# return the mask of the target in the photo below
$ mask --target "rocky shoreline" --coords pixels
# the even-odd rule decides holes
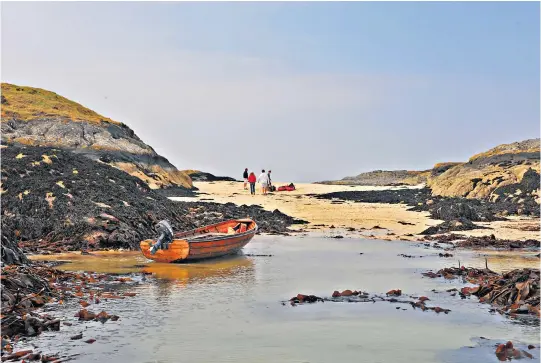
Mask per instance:
[[[192,202],[174,202],[149,187],[139,179],[114,168],[67,151],[45,147],[24,147],[11,145],[2,149],[2,239],[15,241],[27,252],[39,253],[118,248],[137,249],[139,241],[155,236],[154,226],[159,220],[168,219],[175,231],[188,230],[227,219],[251,217],[257,220],[261,233],[286,234],[292,224],[305,222],[288,216],[277,210],[270,212],[256,206],[237,206],[231,203],[227,204]]]
[[[482,222],[505,221],[511,216],[539,217],[540,210],[534,194],[539,188],[539,175],[534,169],[529,169],[520,183],[506,186],[497,191],[499,197],[494,201],[479,199],[434,196],[430,188],[425,187],[418,189],[407,188],[403,189],[392,189],[365,191],[344,191],[320,194],[308,194],[311,198],[330,200],[334,202],[350,201],[360,203],[405,204],[409,211],[428,212],[431,218],[444,221],[438,225],[429,227],[419,234],[447,238],[443,235],[452,232],[488,228],[474,222]],[[507,240],[497,240],[487,232],[487,237],[468,238],[468,242],[458,246],[483,247],[488,245],[497,246],[505,246],[511,249],[513,245],[522,245],[524,242]],[[541,248],[541,242],[532,240],[527,243],[529,247]]]
[[[39,348],[15,351],[13,346],[20,341],[24,341],[29,337],[37,336],[44,332],[57,332],[63,330],[63,326],[80,325],[81,333],[71,336],[71,340],[84,339],[84,323],[92,320],[104,323],[109,321],[116,322],[120,317],[100,309],[100,302],[110,300],[118,300],[134,297],[135,293],[128,291],[137,283],[131,278],[106,274],[65,272],[54,268],[54,263],[33,262],[32,264],[19,265],[21,264],[2,265],[2,317],[1,321],[2,339],[2,361],[8,360],[13,361],[18,360],[27,361],[58,362],[71,360],[72,357],[67,356],[61,352],[53,354],[44,354]],[[64,306],[69,304],[79,322],[69,322],[64,318],[55,316],[56,307]],[[84,343],[93,344],[97,339],[85,336]],[[102,311],[98,313],[91,312],[90,308]]]

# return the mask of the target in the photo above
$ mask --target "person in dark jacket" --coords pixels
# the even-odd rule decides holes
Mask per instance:
[[[249,175],[248,174],[248,168],[245,168],[243,175],[244,183],[244,190],[247,190],[248,179]]]

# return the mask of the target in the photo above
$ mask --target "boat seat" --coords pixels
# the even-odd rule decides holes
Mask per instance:
[[[186,239],[191,240],[195,240],[200,239],[217,236],[225,236],[230,235],[230,233],[226,233],[210,232],[212,233],[208,233],[199,235],[193,237],[189,237]]]

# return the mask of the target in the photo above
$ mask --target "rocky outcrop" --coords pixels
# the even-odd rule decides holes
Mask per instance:
[[[447,196],[455,196],[468,198],[487,199],[493,200],[514,194],[519,199],[528,190],[529,196],[534,196],[539,202],[539,187],[534,187],[540,183],[534,180],[535,173],[540,173],[540,139],[532,139],[525,141],[501,145],[483,153],[474,156],[466,163],[456,165],[443,172],[429,177],[426,184],[431,188],[434,195]],[[526,176],[526,182],[523,186],[522,182]]]
[[[183,172],[189,175],[193,182],[194,181],[210,181],[208,182],[215,181],[238,181],[235,179],[230,177],[222,176],[216,176],[210,173],[208,173],[196,170],[183,170]]]
[[[69,150],[100,162],[108,164],[142,180],[153,189],[172,187],[192,188],[191,178],[185,173],[180,171],[164,157],[157,154],[150,146],[146,144],[126,125],[104,117],[76,103],[49,91],[30,87],[24,87],[2,83],[2,120],[1,125],[2,141],[6,143],[39,146],[50,146]]]
[[[540,171],[540,139],[530,139],[524,141],[501,145],[482,153],[475,155],[467,162],[452,162],[438,163],[431,169],[424,171],[409,171],[405,170],[389,171],[379,170],[360,174],[353,177],[347,177],[337,181],[331,181],[319,182],[323,184],[380,186],[389,185],[415,185],[424,183],[431,189],[433,196],[462,197],[472,199],[482,199],[494,201],[499,198],[509,200],[514,199],[520,204],[524,198],[529,199],[534,198],[539,204],[539,181],[534,178]]]
[[[391,171],[377,170],[364,173],[354,176],[346,177],[340,180],[334,181],[326,181],[318,182],[318,184],[341,185],[355,185],[378,186],[407,185],[417,185],[426,182],[426,171],[419,171],[397,170]]]

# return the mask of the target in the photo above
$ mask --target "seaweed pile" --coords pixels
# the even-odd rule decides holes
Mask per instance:
[[[465,282],[478,285],[475,287],[463,287],[460,292],[461,297],[473,295],[478,297],[480,302],[491,304],[496,312],[503,314],[507,314],[513,317],[522,314],[540,316],[540,269],[516,269],[503,274],[499,274],[488,269],[467,268],[463,266],[460,268],[445,268],[440,270],[436,273],[432,272],[426,272],[422,275],[431,278],[443,277],[446,279],[451,279],[460,278]]]
[[[418,301],[412,300],[398,299],[398,297],[402,296],[402,291],[398,289],[391,290],[386,293],[385,296],[375,295],[370,296],[370,293],[348,289],[341,292],[339,291],[334,291],[331,297],[321,297],[314,295],[298,294],[288,300],[290,305],[293,306],[301,305],[306,303],[311,304],[319,302],[334,302],[365,303],[369,302],[373,303],[377,302],[386,301],[391,303],[408,304],[415,310],[418,308],[423,311],[433,311],[438,314],[442,312],[447,315],[451,310],[442,308],[438,306],[432,307],[426,306],[426,301],[431,300],[424,296],[419,297],[409,296],[409,297]],[[284,300],[281,305],[287,305]],[[396,307],[396,309],[400,309],[400,307]]]
[[[2,241],[16,241],[25,251],[40,252],[62,252],[68,250],[111,248],[137,248],[140,240],[155,236],[153,228],[157,222],[163,219],[169,220],[174,230],[185,230],[231,218],[253,217],[258,224],[261,232],[287,233],[289,225],[301,222],[285,215],[279,211],[269,212],[257,207],[247,206],[237,207],[232,204],[174,202],[151,189],[141,180],[113,167],[64,150],[46,147],[16,146],[2,147],[2,178],[1,183]]]
[[[510,361],[513,359],[521,359],[526,358],[533,359],[533,355],[528,352],[527,351],[515,348],[512,342],[508,341],[507,343],[497,345],[495,353],[499,361]],[[536,348],[532,345],[528,345],[528,349],[532,349]]]
[[[61,327],[60,320],[43,311],[37,310],[47,304],[64,304],[64,301],[76,299],[83,308],[100,304],[100,300],[115,299],[122,299],[135,296],[132,292],[118,292],[135,283],[129,277],[111,276],[104,274],[65,272],[55,269],[48,264],[35,262],[30,265],[12,265],[2,266],[1,292],[2,310],[1,328],[3,336],[12,337],[18,335],[33,336],[38,335],[44,331],[59,331]],[[118,320],[118,316],[109,314],[103,311],[98,314],[94,314],[84,309],[75,315],[82,321],[97,320],[103,322],[110,320]]]

